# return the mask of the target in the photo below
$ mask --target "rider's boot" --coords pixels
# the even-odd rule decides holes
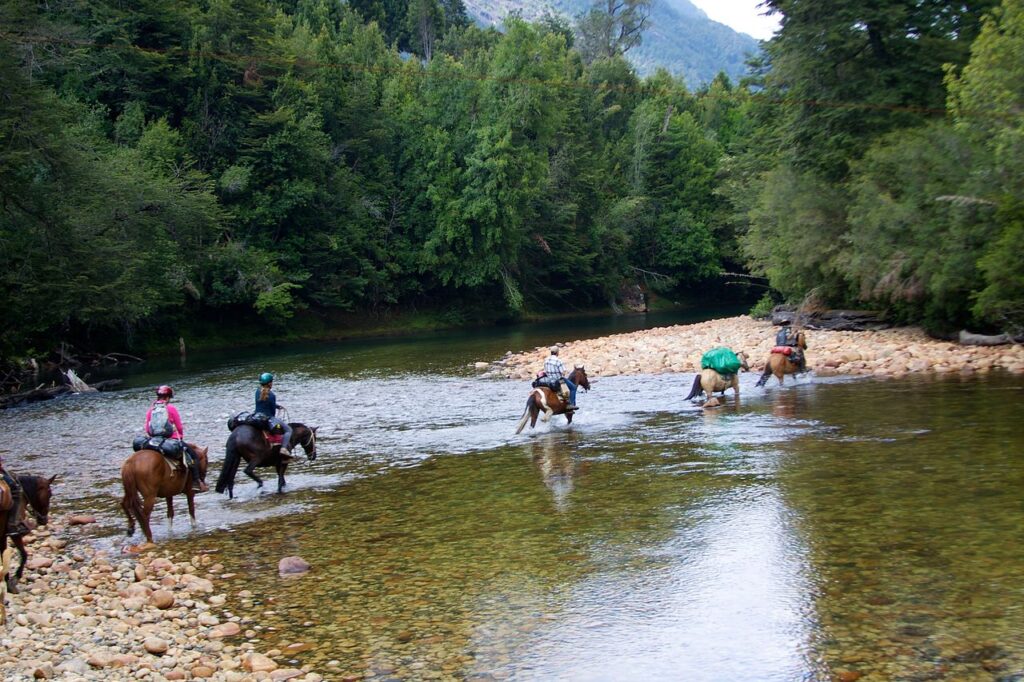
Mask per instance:
[[[185,456],[186,463],[191,474],[192,485],[192,489],[197,492],[204,493],[209,491],[209,487],[201,477],[196,459],[186,449]]]
[[[290,457],[291,453],[290,448],[282,444],[279,451],[282,457]]]

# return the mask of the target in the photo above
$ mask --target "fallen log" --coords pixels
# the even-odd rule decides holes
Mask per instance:
[[[793,306],[777,306],[772,312],[771,320],[773,324],[780,325],[784,323],[815,330],[850,331],[873,331],[890,327],[892,325],[884,320],[880,311],[862,310],[847,310],[839,309],[798,313]]]
[[[90,386],[75,373],[74,370],[69,369],[64,374],[73,392],[78,393],[84,393],[97,392],[97,389]]]
[[[0,409],[5,409],[31,403],[51,400],[60,396],[69,395],[76,392],[71,385],[62,384],[48,387],[41,385],[31,390],[15,394],[0,396]],[[111,379],[97,382],[88,387],[90,393],[106,390],[113,388],[124,382],[120,379]]]
[[[984,335],[971,333],[966,330],[960,330],[958,340],[961,345],[990,346],[1009,344],[1014,343],[1014,339],[1010,335],[1005,333],[996,335]]]

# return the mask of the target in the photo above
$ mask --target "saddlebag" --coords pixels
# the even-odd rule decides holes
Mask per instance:
[[[772,349],[771,353],[776,354],[781,354],[787,357],[791,355],[794,349],[790,346],[776,346]]]
[[[138,451],[144,449],[149,449],[159,452],[167,457],[176,458],[181,456],[183,449],[182,442],[177,439],[173,439],[157,436],[139,435],[133,441],[133,450]]]
[[[283,433],[283,427],[274,428],[269,417],[261,413],[241,412],[228,420],[228,428],[232,431],[240,425],[248,425],[263,431],[269,431],[279,433]]]

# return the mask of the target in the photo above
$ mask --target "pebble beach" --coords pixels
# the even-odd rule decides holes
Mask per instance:
[[[847,375],[865,375],[881,377],[901,377],[909,374],[984,373],[1001,370],[1024,375],[1024,345],[970,346],[930,338],[919,328],[903,327],[872,331],[843,331],[805,330],[807,365],[818,376]],[[591,377],[641,374],[698,373],[702,355],[710,349],[721,346],[747,353],[751,370],[761,372],[771,351],[778,328],[769,321],[739,316],[692,324],[650,329],[598,338],[560,343],[560,355],[567,368],[583,364]],[[488,368],[492,376],[529,380],[543,365],[549,351],[547,346],[516,354],[511,353],[494,363],[476,363],[479,368]]]
[[[229,597],[217,587],[231,579],[212,552],[181,558],[152,551],[138,556],[114,554],[93,548],[81,527],[64,518],[29,534],[29,559],[17,594],[6,595],[7,624],[0,636],[0,679],[10,682],[52,679],[73,681],[98,680],[113,682],[124,680],[206,680],[244,682],[297,680],[321,682],[322,675],[288,663],[288,659],[309,646],[299,641],[283,650],[259,651],[258,624],[252,617],[228,610]],[[231,600],[243,608],[253,595],[239,592]]]

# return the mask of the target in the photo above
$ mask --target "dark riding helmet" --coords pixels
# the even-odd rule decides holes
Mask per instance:
[[[259,383],[262,385],[267,385],[272,383],[274,379],[274,375],[268,372],[263,372],[259,377]]]
[[[158,398],[173,398],[173,390],[170,386],[166,385],[162,385],[157,388],[156,394]]]

